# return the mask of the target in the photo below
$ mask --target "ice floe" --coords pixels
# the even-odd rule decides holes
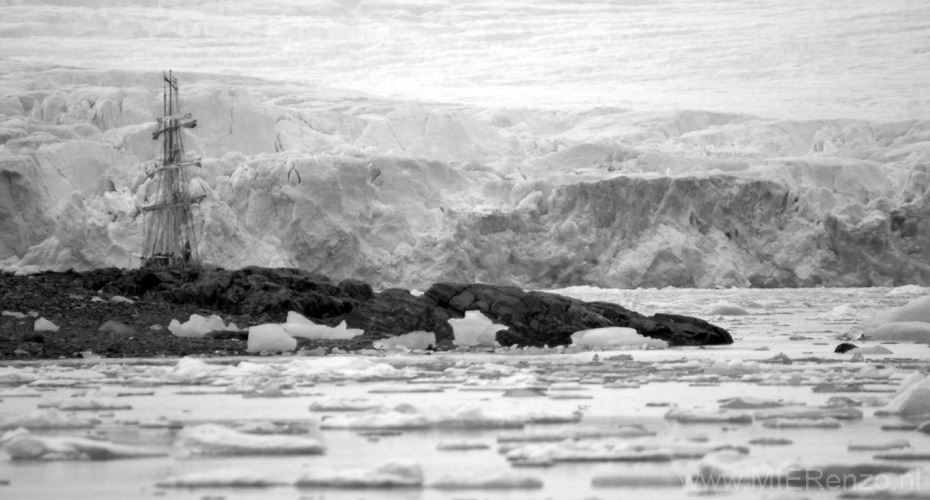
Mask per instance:
[[[253,488],[289,485],[293,482],[270,478],[252,470],[224,468],[216,470],[192,473],[167,477],[157,482],[156,486],[163,488]]]
[[[899,387],[898,392],[892,400],[885,406],[876,411],[876,415],[899,415],[905,417],[913,417],[926,415],[930,417],[930,376],[924,376],[918,372],[914,372],[902,381]]]
[[[213,424],[204,424],[192,427],[186,427],[179,432],[177,443],[194,454],[211,455],[311,455],[324,453],[326,447],[319,441],[313,438],[300,436],[258,435],[240,432],[224,426]]]
[[[772,488],[787,487],[823,490],[849,489],[861,482],[873,479],[878,474],[891,474],[900,475],[908,472],[912,467],[881,463],[866,463],[807,465],[792,461],[777,462],[755,459],[745,455],[725,451],[708,455],[700,461],[698,474],[692,479],[695,485],[708,487],[714,485],[736,488],[765,487]]]
[[[576,412],[560,411],[531,412],[523,414],[511,413],[498,414],[486,412],[481,407],[465,406],[449,410],[435,407],[424,410],[403,403],[392,409],[372,411],[366,413],[331,416],[325,418],[321,423],[321,428],[326,429],[342,428],[351,429],[424,429],[428,428],[463,429],[495,429],[520,428],[529,423],[562,423],[577,422],[581,417]]]
[[[886,323],[863,331],[861,336],[865,339],[886,341],[915,342],[926,343],[930,342],[930,322],[916,321],[901,321]]]
[[[125,402],[119,401],[114,398],[104,397],[95,398],[81,397],[71,397],[55,403],[49,403],[47,407],[54,407],[62,411],[92,411],[115,410],[129,410],[133,407]],[[39,404],[40,408],[46,406]]]
[[[656,433],[640,426],[575,426],[558,429],[530,429],[518,432],[503,433],[497,436],[497,443],[524,443],[557,442],[571,440],[621,438],[633,438],[649,436],[655,436]]]
[[[579,331],[572,334],[572,345],[579,347],[610,349],[663,349],[668,347],[668,342],[643,336],[634,329],[621,327],[606,327]]]
[[[326,397],[313,402],[309,407],[310,411],[321,412],[336,412],[359,411],[365,411],[380,407],[382,405],[365,398],[350,398]]]
[[[371,468],[350,468],[346,467],[338,468],[313,467],[296,480],[295,486],[300,487],[353,488],[389,488],[420,487],[423,483],[423,473],[419,464],[409,461],[394,461],[383,463]]]
[[[78,459],[99,460],[107,460],[150,457],[167,456],[168,452],[152,448],[119,444],[101,440],[78,437],[37,436],[26,432],[5,439],[1,448],[14,460],[74,460]]]
[[[704,309],[703,314],[714,316],[739,316],[748,315],[751,313],[739,305],[726,302],[720,302],[713,304]]]
[[[535,477],[515,474],[502,473],[494,475],[460,474],[454,475],[448,474],[428,483],[427,488],[443,490],[514,490],[541,489],[544,485],[543,481]]]
[[[21,427],[28,429],[66,429],[89,428],[95,427],[99,423],[98,419],[81,417],[70,413],[65,413],[55,408],[33,410],[24,414],[10,415],[0,415],[0,430],[4,430],[13,429]]]

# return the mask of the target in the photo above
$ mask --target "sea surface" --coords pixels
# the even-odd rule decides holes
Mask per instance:
[[[928,368],[930,345],[882,343],[891,353],[860,358],[833,352],[843,337],[856,337],[859,323],[879,311],[904,304],[927,290],[918,287],[849,289],[604,290],[578,286],[558,292],[586,300],[609,300],[645,313],[671,312],[701,316],[731,331],[736,342],[729,346],[563,353],[512,350],[502,354],[459,352],[381,356],[282,356],[241,358],[98,360],[7,363],[0,367],[0,421],[83,397],[114,401],[131,408],[72,412],[70,419],[93,418],[100,422],[90,428],[31,430],[38,436],[82,436],[166,452],[162,457],[107,460],[12,460],[0,452],[0,498],[60,498],[101,500],[139,498],[208,499],[502,499],[687,498],[710,495],[726,498],[837,498],[851,490],[883,494],[919,491],[930,495],[928,459],[903,462],[875,457],[882,451],[849,451],[849,444],[879,444],[904,439],[910,452],[930,454],[930,436],[913,430],[883,430],[883,426],[916,423],[899,417],[875,415],[908,375]],[[326,422],[360,415],[349,411],[310,411],[312,403],[349,398],[379,406],[369,414],[383,416],[398,405],[427,416],[448,415],[464,408],[471,415],[492,415],[521,424],[525,432],[563,432],[638,426],[649,434],[641,437],[584,439],[556,446],[597,451],[602,456],[517,467],[506,456],[504,437],[520,429],[445,427],[371,429],[327,428]],[[375,467],[385,462],[414,463],[421,467],[426,488],[360,489],[216,486],[188,489],[156,486],[167,478],[233,469],[290,483],[310,471]],[[327,447],[323,455],[215,455],[197,453],[179,437],[202,424],[234,425],[273,422],[304,426]],[[742,478],[761,477],[766,473],[836,464],[904,464],[914,469],[904,475],[877,476],[865,484],[838,486],[814,482],[809,489],[793,485],[725,484],[709,489],[694,478],[705,467],[735,459],[728,472]],[[835,428],[772,428],[761,410],[721,410],[721,400],[737,397],[757,398],[792,408],[822,409],[833,397],[847,398],[862,417],[836,420]],[[503,475],[537,478],[541,488],[508,490],[475,489],[441,490],[429,486],[444,477],[485,478]],[[614,450],[690,449],[699,456],[658,461],[605,459]],[[668,418],[670,411],[702,415],[748,415],[748,421],[689,423]],[[720,303],[739,305],[750,314],[739,316],[707,316],[705,312]],[[577,423],[528,423],[531,415],[579,415]],[[451,440],[487,446],[483,449],[450,452],[436,447]],[[538,397],[510,397],[508,390],[523,387],[541,391]],[[760,437],[789,440],[780,446],[750,443]],[[605,478],[621,478],[628,486],[600,486]],[[33,392],[33,397],[8,397],[13,391]],[[852,341],[865,348],[878,342]]]

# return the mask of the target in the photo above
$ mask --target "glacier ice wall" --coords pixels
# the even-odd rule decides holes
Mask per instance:
[[[181,73],[182,107],[199,121],[185,136],[187,148],[205,157],[190,186],[206,196],[198,215],[203,230],[202,255],[215,266],[295,266],[340,278],[362,278],[377,287],[422,287],[436,281],[477,281],[537,288],[589,284],[613,287],[881,285],[930,282],[930,121],[786,120],[739,114],[694,111],[640,112],[610,107],[561,110],[494,108],[396,100],[312,86],[232,76]],[[102,266],[137,266],[141,241],[142,207],[150,186],[143,169],[158,148],[150,137],[161,102],[160,73],[106,70],[48,69],[0,80],[0,263],[9,268],[85,269]]]

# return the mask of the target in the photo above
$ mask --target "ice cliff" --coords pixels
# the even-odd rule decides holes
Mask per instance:
[[[240,77],[180,73],[182,107],[199,121],[185,136],[187,149],[204,157],[202,168],[193,172],[192,191],[207,194],[198,214],[203,233],[202,255],[214,265],[231,268],[249,265],[298,267],[338,278],[359,278],[379,287],[425,287],[439,281],[475,281],[538,288],[587,284],[609,287],[641,287],[930,285],[930,121],[776,120],[757,116],[693,111],[641,112],[615,108],[570,110],[494,109],[426,102],[396,101],[353,92]],[[141,208],[150,187],[143,170],[158,148],[151,135],[161,104],[160,73],[42,69],[0,78],[0,265],[9,269],[83,270],[103,266],[138,267],[142,223]]]

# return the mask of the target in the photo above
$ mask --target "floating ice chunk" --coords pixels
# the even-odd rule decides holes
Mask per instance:
[[[263,324],[249,327],[249,332],[247,344],[247,352],[263,352],[261,351],[276,352],[291,351],[295,349],[297,342],[294,338],[287,334],[281,326],[276,324]]]
[[[380,407],[380,404],[364,398],[335,398],[331,397],[318,400],[312,403],[309,407],[310,411],[322,412],[357,411],[365,411]]]
[[[454,318],[447,320],[453,329],[454,341],[454,345],[463,347],[478,346],[497,347],[496,334],[498,331],[507,329],[508,325],[496,324],[479,311],[474,310],[465,312],[465,317],[460,319]]]
[[[689,410],[677,408],[672,408],[664,415],[664,419],[671,420],[686,424],[693,423],[731,423],[748,424],[752,423],[753,419],[751,415],[743,413],[705,413]]]
[[[734,316],[741,315],[749,315],[750,312],[738,305],[725,302],[717,302],[719,303],[712,304],[703,310],[703,314],[708,315]]]
[[[189,357],[185,357],[180,359],[167,375],[170,379],[187,383],[198,382],[217,376],[228,369],[227,367],[215,365],[211,365],[199,359]]]
[[[208,333],[215,331],[241,331],[234,323],[225,324],[222,318],[215,314],[206,317],[196,314],[191,314],[187,322],[181,323],[175,319],[170,322],[168,328],[171,333],[178,337],[201,338]]]
[[[858,347],[847,352],[847,354],[851,354],[853,355],[857,354],[866,355],[884,355],[893,354],[893,351],[883,346],[879,345],[873,345],[875,346],[862,347]]]
[[[866,331],[886,323],[899,322],[919,322],[930,323],[930,294],[912,299],[908,304],[900,307],[882,311],[865,321],[860,325],[863,331]]]
[[[265,487],[282,486],[290,484],[289,482],[270,478],[250,470],[232,469],[221,469],[211,471],[194,473],[178,476],[170,476],[156,483],[157,487],[168,488],[213,488],[236,487]]]
[[[8,311],[4,310],[3,312],[2,310],[2,316],[6,316],[11,317],[18,319],[24,319],[28,316],[25,314],[20,312]]]
[[[373,468],[341,468],[337,469],[325,468],[315,468],[306,473],[297,480],[295,484],[298,487],[361,488],[379,488],[420,487],[423,483],[423,475],[421,467],[416,463],[405,461],[383,463]]]
[[[566,428],[549,430],[545,429],[535,429],[506,433],[497,436],[497,443],[510,443],[519,442],[524,443],[557,442],[568,440],[620,438],[632,438],[648,436],[654,436],[656,433],[639,426],[622,426],[618,427],[598,426],[575,426]]]
[[[886,293],[886,296],[893,297],[897,296],[912,295],[925,295],[930,294],[930,288],[923,287],[918,285],[912,285],[906,285],[894,288],[890,290]]]
[[[682,488],[687,485],[687,478],[680,475],[638,475],[626,473],[628,474],[604,474],[594,476],[591,481],[591,485],[596,488],[674,488],[678,487]]]
[[[534,477],[507,473],[494,476],[483,475],[459,476],[445,475],[427,485],[428,488],[444,490],[466,490],[470,489],[495,490],[539,489],[543,487],[543,481]]]
[[[754,486],[803,488],[825,490],[846,489],[853,488],[857,483],[873,479],[880,474],[893,474],[897,475],[906,473],[912,468],[894,464],[875,463],[855,464],[832,464],[813,466],[807,466],[794,462],[775,463],[770,461],[755,460],[745,455],[728,452],[721,452],[707,455],[703,458],[699,466],[699,473],[692,479],[695,486],[718,484],[725,484],[729,487],[739,487],[748,488]]]
[[[343,415],[324,418],[321,423],[321,429],[426,429],[433,427],[435,421],[424,413],[411,413],[395,411],[368,413],[357,415]]]
[[[720,408],[725,409],[752,409],[775,408],[785,406],[781,401],[769,400],[751,397],[735,397],[733,398],[728,398],[720,401]]]
[[[48,320],[43,317],[40,317],[35,321],[34,326],[34,331],[47,331],[54,332],[58,331],[60,327]]]
[[[834,428],[842,427],[840,421],[834,418],[773,418],[765,421],[762,425],[767,428],[786,429],[821,428],[821,429]]]
[[[506,451],[505,458],[516,466],[528,461],[532,464],[541,464],[559,462],[667,462],[679,459],[695,459],[722,449],[733,449],[730,445],[714,446],[700,446],[648,445],[597,440],[577,441],[566,440],[556,443],[538,443],[526,444]]]
[[[376,363],[364,357],[356,357],[329,356],[318,358],[305,358],[293,360],[282,368],[281,375],[303,378],[311,377],[331,379],[376,380],[410,379],[416,377],[416,370],[412,368],[398,369],[387,363]]]
[[[286,322],[281,326],[287,334],[293,337],[301,337],[314,340],[324,339],[335,340],[344,340],[354,338],[363,334],[365,332],[360,329],[349,329],[346,322],[343,321],[335,327],[331,327],[315,323],[304,316],[294,311],[289,311]]]
[[[441,441],[437,444],[436,449],[442,451],[460,451],[483,450],[490,449],[490,445],[486,443],[473,441],[461,440],[455,441]]]
[[[15,436],[3,443],[3,449],[12,459],[23,460],[54,459],[79,459],[102,460],[164,456],[169,455],[165,451],[149,448],[117,444],[105,441],[76,437],[58,437],[36,436],[27,433]]]
[[[132,406],[124,402],[120,402],[113,398],[103,397],[97,398],[77,397],[73,397],[62,400],[54,406],[63,411],[92,411],[115,410],[127,410],[132,409]]]
[[[608,327],[578,331],[572,334],[572,345],[580,347],[596,347],[616,349],[628,348],[641,349],[663,349],[668,347],[668,343],[662,340],[654,339],[640,335],[635,329],[620,327]]]
[[[912,321],[903,321],[901,322],[891,322],[863,331],[863,337],[874,340],[891,341],[896,341],[919,342],[923,343],[930,342],[930,323],[926,322]]]
[[[9,416],[0,416],[0,430],[14,429],[20,427],[31,429],[61,429],[92,428],[98,424],[100,420],[78,417],[72,414],[66,414],[55,408],[49,408],[42,410],[35,410],[25,414]]]
[[[125,297],[117,295],[115,295],[108,300],[111,302],[117,303],[134,304],[134,301]]]
[[[930,377],[924,377],[916,372],[903,380],[896,396],[885,406],[876,411],[876,415],[897,415],[908,417],[930,415]]]
[[[792,407],[774,408],[761,410],[754,413],[754,417],[758,420],[781,419],[812,419],[831,418],[841,420],[861,420],[863,417],[863,412],[857,408],[849,407],[825,408],[816,408],[801,406],[797,407]]]
[[[838,320],[856,318],[860,317],[854,308],[847,304],[843,304],[833,308],[830,312],[822,313],[815,316],[816,319]]]
[[[25,386],[20,386],[18,387],[4,390],[0,389],[0,398],[32,397],[40,397],[42,394]],[[0,381],[2,381],[2,377],[0,377]]]
[[[849,443],[847,447],[848,451],[885,451],[889,450],[910,448],[910,443],[904,439],[893,439],[879,442],[865,441],[854,441]]]
[[[245,455],[322,454],[326,447],[314,438],[297,436],[257,435],[240,432],[223,426],[212,424],[205,424],[183,429],[178,436],[178,443],[195,454],[212,455]]]
[[[376,342],[377,346],[383,349],[396,349],[419,350],[423,350],[436,345],[436,340],[434,332],[415,331],[394,337],[390,337],[382,339]]]
[[[754,361],[746,361],[739,359],[726,360],[718,359],[710,366],[704,370],[704,375],[740,376],[750,374],[755,374],[768,371],[776,371],[784,367],[777,367],[769,365],[765,365]]]

